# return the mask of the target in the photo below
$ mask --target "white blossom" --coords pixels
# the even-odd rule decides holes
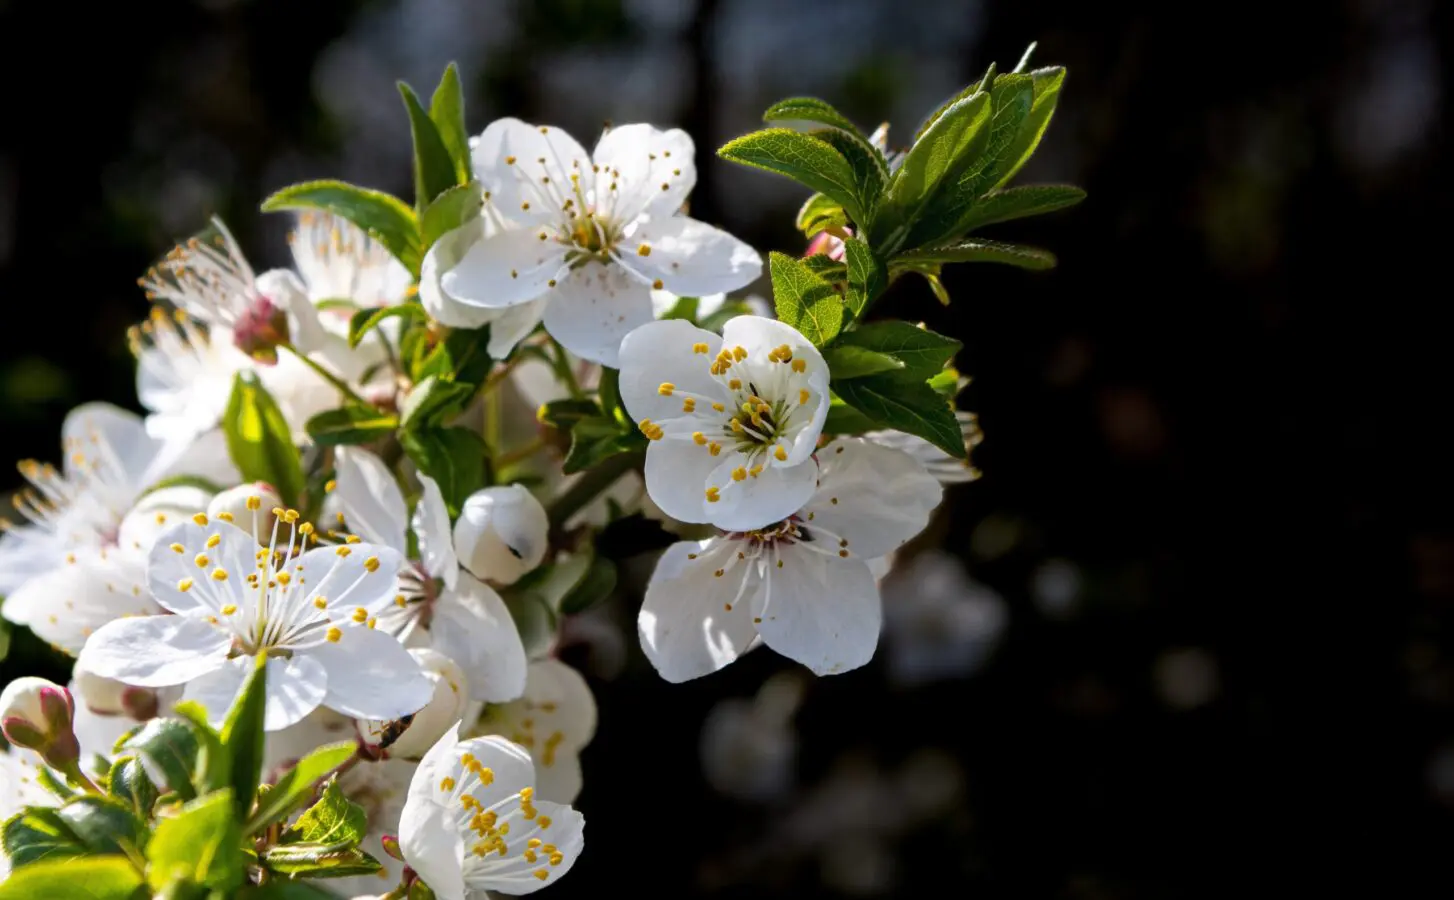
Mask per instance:
[[[296,526],[297,513],[289,511],[287,541],[279,543],[277,526],[267,546],[260,548],[254,535],[224,521],[210,521],[204,513],[163,533],[150,552],[146,577],[154,599],[174,614],[117,619],[94,632],[81,652],[80,662],[95,674],[143,687],[185,686],[184,698],[200,702],[219,723],[242,687],[258,652],[269,654],[265,729],[272,731],[290,726],[321,705],[357,718],[392,719],[413,713],[428,703],[433,688],[414,660],[392,635],[376,628],[378,616],[395,607],[394,579],[402,560],[393,548],[359,543],[304,551],[311,525]]]
[[[842,438],[821,449],[816,491],[804,506],[782,520],[757,529],[728,532],[705,541],[676,543],[666,551],[652,575],[637,624],[646,655],[666,680],[681,682],[718,670],[748,650],[758,639],[821,675],[846,671],[865,664],[874,654],[882,618],[878,587],[866,561],[889,553],[923,529],[943,490],[909,455],[862,440]]]
[[[530,662],[524,695],[514,702],[488,705],[470,732],[474,735],[500,735],[528,749],[535,764],[538,794],[542,798],[562,803],[574,802],[583,784],[579,753],[594,737],[597,721],[597,708],[594,696],[584,678],[573,668],[555,659],[544,659]]]
[[[535,797],[536,772],[527,750],[496,735],[459,741],[456,731],[445,735],[424,758],[414,776],[400,821],[399,842],[406,861],[442,900],[487,900],[490,890],[520,896],[560,879],[573,866],[583,847],[584,818],[573,808]]]
[[[538,500],[523,486],[516,484],[481,489],[466,499],[454,528],[454,542],[461,564],[476,575],[503,584],[511,584],[541,564],[547,547],[548,518],[545,510]]]
[[[680,320],[653,322],[634,331],[622,342],[619,387],[624,406],[652,442],[646,454],[645,479],[650,498],[664,513],[683,522],[710,523],[727,530],[751,530],[777,522],[797,511],[811,497],[818,472],[812,458],[829,407],[828,368],[820,353],[798,331],[783,323],[755,316],[739,316],[726,323],[722,337]]]
[[[490,586],[459,566],[459,526],[452,530],[441,492],[434,480],[420,473],[421,494],[411,517],[397,481],[379,457],[357,447],[340,447],[335,454],[336,478],[328,503],[343,524],[364,539],[393,549],[402,560],[408,555],[408,531],[413,528],[419,559],[406,560],[399,570],[393,608],[380,618],[380,627],[407,640],[423,630],[432,647],[460,664],[468,681],[471,699],[503,702],[519,696],[525,687],[526,655],[518,632],[502,599]],[[511,573],[521,563],[511,555]],[[544,532],[538,536],[543,553]],[[473,553],[473,544],[461,549]],[[491,575],[487,567],[480,574]]]
[[[412,716],[403,732],[390,743],[385,744],[388,731],[398,720],[361,720],[356,723],[357,730],[368,744],[381,747],[392,757],[415,759],[423,756],[443,734],[460,721],[469,700],[467,692],[468,683],[462,668],[448,656],[428,648],[410,648],[410,652],[432,685],[433,691],[430,701]]]
[[[682,130],[661,131],[641,123],[608,129],[590,155],[563,130],[507,118],[496,121],[471,142],[472,170],[486,191],[483,215],[460,235],[430,250],[437,258],[424,264],[439,291],[432,302],[458,309],[453,316],[476,317],[475,324],[512,309],[525,311],[507,331],[523,334],[538,321],[565,347],[581,357],[615,367],[620,340],[633,328],[652,320],[651,290],[666,290],[681,296],[705,296],[741,288],[761,274],[761,259],[754,250],[726,233],[678,213],[695,183],[694,144]]]

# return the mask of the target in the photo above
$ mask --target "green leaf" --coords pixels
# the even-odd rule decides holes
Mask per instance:
[[[116,799],[87,794],[75,798],[59,808],[58,815],[89,854],[138,853],[146,845],[147,835],[145,827],[132,810]]]
[[[962,347],[961,342],[900,320],[885,320],[866,324],[844,334],[838,346],[854,346],[889,356],[901,362],[907,372],[926,378],[943,368]]]
[[[175,716],[191,725],[191,732],[197,742],[198,750],[192,779],[198,794],[204,794],[227,787],[230,783],[230,759],[218,733],[209,725],[208,711],[195,701],[182,701],[175,705],[172,712]]]
[[[620,454],[642,449],[646,444],[646,438],[631,426],[625,425],[616,418],[603,415],[581,419],[571,428],[572,444],[563,463],[563,473],[573,474],[593,467],[609,458]]]
[[[800,209],[796,221],[796,227],[810,238],[828,228],[842,228],[848,224],[848,219],[840,203],[821,193],[815,193],[810,196]]]
[[[236,805],[236,819],[243,821],[251,811],[261,781],[265,739],[264,724],[267,694],[266,654],[259,653],[240,693],[230,709],[220,732],[220,740],[230,764],[230,783]]]
[[[981,198],[958,223],[958,230],[968,232],[990,224],[1048,213],[1080,203],[1087,196],[1081,188],[1067,185],[1028,185],[995,191]]]
[[[226,487],[209,479],[198,476],[188,475],[174,475],[162,479],[148,486],[140,496],[145,496],[160,490],[175,487],[193,487],[212,494],[220,493]],[[4,654],[0,654],[2,660]]]
[[[1029,73],[1033,83],[1033,98],[1031,107],[1014,138],[1002,154],[1002,160],[998,167],[998,179],[994,186],[1003,185],[1013,178],[1032,156],[1049,125],[1057,105],[1059,96],[1067,71],[1062,67],[1048,67]]]
[[[678,297],[675,304],[666,312],[657,318],[664,319],[679,319],[689,321],[695,321],[698,312],[699,298],[686,296]]]
[[[302,813],[282,836],[283,843],[304,842],[322,846],[353,847],[363,840],[367,832],[367,823],[365,809],[345,797],[336,777],[327,783],[318,801]]]
[[[890,181],[883,203],[883,228],[891,228],[887,238],[886,251],[895,249],[946,180],[969,165],[983,153],[991,137],[991,95],[978,93],[951,104],[913,145]]]
[[[409,116],[414,148],[414,174],[417,208],[422,210],[439,195],[458,183],[456,162],[435,124],[410,86],[401,81],[397,85]]]
[[[436,128],[441,140],[454,162],[457,183],[462,184],[469,181],[472,168],[465,117],[463,92],[456,63],[450,62],[431,98],[429,116]]]
[[[185,801],[195,798],[194,775],[201,744],[189,725],[179,720],[158,718],[150,720],[120,742],[116,749],[118,753],[130,750],[143,757],[151,764],[152,770],[160,775],[164,786]]]
[[[0,900],[118,900],[133,900],[143,883],[142,877],[125,856],[113,855],[52,861],[18,868],[0,884]]]
[[[145,819],[149,817],[160,793],[138,756],[125,756],[115,761],[108,775],[108,794],[131,806],[134,811]]]
[[[802,121],[821,123],[863,138],[857,127],[830,104],[822,100],[809,97],[796,97],[782,100],[772,105],[763,113],[763,122]]]
[[[245,834],[251,835],[272,824],[283,819],[310,797],[315,784],[353,757],[357,750],[355,742],[344,742],[321,746],[305,756],[282,776],[273,787],[262,795],[253,814],[243,829]]]
[[[234,377],[233,389],[222,419],[222,425],[230,457],[241,473],[243,481],[262,481],[274,486],[287,505],[296,506],[306,484],[298,451],[293,442],[290,428],[278,406],[253,372],[240,370]]]
[[[927,382],[930,387],[947,400],[952,400],[961,391],[960,374],[956,369],[949,367],[935,374]]]
[[[829,410],[825,420],[823,433],[833,435],[856,435],[877,429],[877,424],[862,413],[847,404],[839,397],[835,395],[831,398]]]
[[[470,181],[447,189],[426,206],[421,216],[422,246],[426,252],[443,235],[465,224],[479,215],[482,205],[482,189],[478,182]]]
[[[854,175],[855,188],[861,211],[861,217],[858,221],[861,231],[869,226],[890,178],[886,161],[877,149],[862,139],[841,131],[825,130],[813,132],[812,135],[827,143],[840,153],[849,163]]]
[[[466,428],[451,427],[402,432],[401,442],[406,453],[422,473],[434,479],[438,484],[451,517],[456,517],[465,500],[474,492],[484,487],[486,447],[481,437]]]
[[[440,425],[460,412],[474,395],[477,386],[473,384],[453,382],[431,375],[416,385],[405,398],[400,409],[400,426],[408,430],[416,430]]]
[[[365,336],[385,320],[392,317],[402,317],[428,322],[428,315],[421,305],[407,302],[390,306],[360,309],[350,317],[348,340],[350,348],[356,348]]]
[[[846,296],[846,303],[853,318],[859,318],[868,306],[872,304],[887,287],[887,277],[884,267],[867,243],[856,237],[844,243],[848,288]]]
[[[414,212],[399,199],[389,194],[334,180],[319,180],[292,185],[273,194],[261,205],[264,212],[297,209],[322,209],[336,214],[358,226],[383,245],[412,272],[417,273],[422,259],[418,224]]]
[[[859,411],[881,428],[892,428],[922,437],[956,458],[966,458],[967,452],[957,419],[945,400],[926,383],[922,373],[907,368],[896,372],[887,372],[835,383],[833,387],[845,403]]]
[[[1052,268],[1056,263],[1056,257],[1048,251],[1024,245],[981,239],[967,239],[957,243],[940,247],[920,249],[901,254],[894,259],[895,264],[905,264],[909,266],[966,262],[989,262],[1002,263],[1032,270],[1042,270]]]
[[[55,808],[32,807],[7,820],[0,834],[0,843],[14,868],[27,866],[40,862],[74,857],[86,854],[88,849]]]
[[[836,200],[855,221],[864,221],[864,209],[859,205],[855,171],[843,155],[820,138],[787,129],[768,129],[741,136],[720,148],[717,155],[728,160],[782,174]]]
[[[798,330],[813,344],[820,347],[833,340],[842,328],[844,316],[844,300],[830,284],[819,277],[803,261],[773,251],[770,255],[769,265],[778,319]]]
[[[905,368],[904,363],[886,354],[840,342],[840,343],[823,351],[824,358],[829,366],[832,380],[835,385],[840,381]]]
[[[295,843],[276,846],[264,852],[261,859],[264,865],[275,874],[288,876],[292,878],[335,878],[377,874],[383,866],[373,857],[357,848],[341,848],[327,844]]]
[[[237,896],[237,900],[337,900],[337,895],[304,882],[281,880],[274,880],[262,886],[244,888]]]
[[[602,417],[603,412],[599,404],[594,400],[564,398],[543,404],[537,412],[537,421],[556,429],[568,432],[582,419]]]
[[[410,367],[413,380],[419,382],[432,375],[444,377],[448,380],[479,384],[484,382],[494,362],[488,353],[489,326],[476,329],[451,329],[446,337],[422,354],[423,342],[414,352],[421,354]]]
[[[234,800],[230,788],[208,794],[186,804],[176,816],[162,819],[158,824],[147,850],[147,882],[156,891],[178,880],[228,892],[242,884],[246,876],[246,860],[241,849],[242,836],[234,811]]]
[[[321,446],[351,445],[368,443],[392,434],[399,424],[398,415],[383,412],[374,407],[360,404],[350,404],[344,407],[318,413],[307,421],[305,428],[310,437]]]
[[[847,283],[847,267],[845,261],[835,260],[824,254],[820,253],[801,258],[802,263],[806,266],[819,278],[832,284]]]
[[[564,596],[560,606],[561,612],[568,614],[580,613],[605,600],[612,594],[616,587],[618,575],[616,564],[604,556],[596,555],[591,558],[589,567],[581,578]]]

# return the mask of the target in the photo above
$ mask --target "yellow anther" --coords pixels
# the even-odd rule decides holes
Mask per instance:
[[[708,445],[710,455],[714,457],[718,456],[722,450],[722,446],[715,442],[713,442]]]
[[[759,477],[761,473],[764,469],[763,465],[759,464],[751,469],[750,474],[753,478]]]
[[[757,405],[752,400],[748,400],[741,405],[741,410],[750,415],[757,413]]]
[[[293,524],[297,522],[300,517],[299,511],[292,509],[288,509],[284,511],[282,519],[285,524]]]
[[[746,469],[740,466],[732,471],[731,476],[734,481],[740,482],[746,479],[747,475]]]
[[[327,604],[327,599],[322,596],[318,596],[313,600],[313,604],[317,609],[322,610],[326,608]]]
[[[234,521],[233,513],[226,511],[222,511],[216,514],[215,518],[230,523]],[[161,518],[161,514],[157,514]]]
[[[281,584],[286,585],[290,584],[292,578],[291,574],[285,571],[280,571],[276,573],[276,580]]]
[[[377,623],[377,619],[372,617],[367,620],[367,627],[371,629],[376,629]]]
[[[355,622],[362,623],[368,619],[368,613],[366,609],[362,607],[357,607],[352,614],[352,618]]]
[[[551,819],[547,816],[542,815],[538,817],[538,824],[543,829],[549,828],[551,824]]]
[[[694,432],[692,435],[692,439],[694,443],[700,446],[705,446],[708,442],[706,436],[701,432]]]
[[[193,587],[194,581],[190,578],[184,578],[179,581],[177,585],[177,589],[182,592],[187,592]]]
[[[529,863],[536,863],[538,858],[537,855],[533,849],[527,849],[522,853],[522,857]]]
[[[220,534],[214,534],[207,539],[205,546],[210,549],[215,548],[221,541]]]
[[[793,351],[786,343],[776,348],[775,352],[779,360],[783,362],[791,361],[793,357]]]
[[[197,513],[192,517],[195,524],[200,526],[204,526],[208,524],[208,518],[205,513]]]
[[[538,838],[532,838],[527,841],[527,848],[534,849],[540,847],[543,842]]]
[[[851,553],[846,549],[841,549],[838,554],[840,557],[847,558]]]
[[[664,382],[659,385],[658,392],[661,396],[671,396],[675,388],[675,384],[668,382]]]
[[[691,413],[695,411],[695,399],[688,397],[683,400],[682,412],[686,413]]]
[[[739,418],[733,417],[730,422],[730,426],[733,431],[740,434],[744,432],[745,428]]]
[[[440,781],[440,791],[452,791],[456,782],[452,777],[446,776]]]
[[[805,389],[800,389],[799,394],[799,404],[802,405],[806,404],[811,396],[809,390]]]
[[[211,578],[216,581],[221,582],[225,581],[229,578],[227,571],[219,566],[211,572]]]
[[[200,568],[205,568],[210,562],[210,558],[204,553],[198,553],[194,558],[195,565]]]
[[[407,606],[407,600],[405,596],[401,594],[402,595],[396,595],[394,602],[398,607],[402,608]]]
[[[642,257],[648,257],[651,253],[651,247],[645,243],[641,243],[637,249],[637,254]]]
[[[794,372],[801,373],[805,372],[806,368],[806,364],[805,360],[798,358],[791,361],[791,367]]]
[[[745,359],[748,355],[748,353],[744,347],[738,345],[733,348],[732,351],[733,358],[738,361]]]
[[[774,457],[779,461],[786,461],[788,457],[787,452],[783,446],[779,445],[774,449]]]
[[[305,537],[311,536],[314,532],[315,529],[313,523],[305,522],[299,526],[299,533]]]
[[[334,491],[337,485],[336,480],[331,479],[325,482],[324,488],[326,493],[330,493]]]
[[[356,544],[361,542],[361,538],[357,535],[347,535],[345,539],[345,543],[350,544]]]
[[[185,549],[183,545],[179,543],[173,543],[170,545],[170,549],[179,554],[183,553]]]
[[[734,378],[729,381],[728,385],[730,389],[735,391],[741,389],[742,383],[740,379]]]
[[[697,354],[708,354],[710,351],[709,345],[703,341],[693,344],[692,350]]]
[[[254,495],[246,498],[245,504],[247,509],[255,511],[261,509],[261,497]]]
[[[352,552],[348,546],[338,546],[335,552],[340,557],[348,557]]]
[[[236,613],[237,609],[237,606],[233,604],[229,604],[222,607],[221,612],[226,616],[230,616]]]
[[[708,502],[719,502],[720,498],[720,489],[715,486],[706,488],[705,497]]]
[[[380,563],[378,558],[370,556],[364,562],[364,566],[367,571],[371,573],[375,572],[378,570]]]
[[[547,869],[539,869],[533,873],[539,880],[543,881],[547,880],[549,873]]]
[[[549,861],[552,866],[558,866],[562,864],[564,860],[563,854],[557,852],[549,855]]]
[[[340,641],[342,636],[342,630],[335,626],[328,629],[326,633],[326,639],[330,642],[336,643]]]

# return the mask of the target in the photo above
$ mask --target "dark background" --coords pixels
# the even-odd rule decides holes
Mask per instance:
[[[1083,207],[997,232],[1054,249],[1062,263],[1051,273],[960,266],[945,279],[957,302],[943,310],[920,283],[900,284],[883,307],[965,339],[966,408],[978,410],[987,439],[975,457],[984,479],[952,490],[931,534],[1008,603],[1008,629],[988,662],[971,676],[908,692],[890,686],[882,665],[811,683],[800,715],[795,785],[766,805],[721,797],[701,777],[699,727],[721,697],[750,695],[785,662],[765,652],[688,686],[662,684],[635,650],[630,603],[617,610],[633,654],[623,673],[567,652],[592,672],[603,719],[585,760],[589,849],[556,898],[621,890],[645,896],[794,897],[849,895],[1109,898],[1206,897],[1345,887],[1405,897],[1448,896],[1454,832],[1454,544],[1447,409],[1444,255],[1448,253],[1454,5],[1434,2],[1220,3],[955,2],[602,0],[77,4],[0,2],[6,125],[0,133],[0,295],[7,338],[0,360],[0,414],[8,457],[54,459],[63,414],[84,399],[136,405],[123,329],[147,310],[133,279],[174,241],[223,213],[257,264],[282,263],[286,222],[253,214],[268,192],[303,177],[338,176],[408,195],[408,129],[391,82],[401,76],[426,92],[451,58],[463,66],[472,132],[503,114],[566,126],[589,146],[603,119],[682,125],[696,137],[701,174],[691,210],[765,249],[800,250],[791,220],[801,189],[709,156],[782,95],[822,95],[868,127],[889,118],[899,144],[934,105],[997,61],[1005,70],[1037,39],[1036,62],[1070,68],[1058,116],[1022,181],[1073,181],[1090,192]],[[942,812],[886,838],[887,875],[839,878],[780,828],[833,771],[893,771],[927,747],[954,761]],[[1032,587],[1049,562],[1079,586],[1067,603],[1049,603]],[[37,666],[34,646],[19,637],[0,682]]]

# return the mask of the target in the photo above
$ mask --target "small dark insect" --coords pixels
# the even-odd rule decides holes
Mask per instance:
[[[377,733],[378,739],[377,748],[384,751],[399,739],[408,728],[412,722],[415,715],[411,714],[398,719],[386,722],[379,728]]]

